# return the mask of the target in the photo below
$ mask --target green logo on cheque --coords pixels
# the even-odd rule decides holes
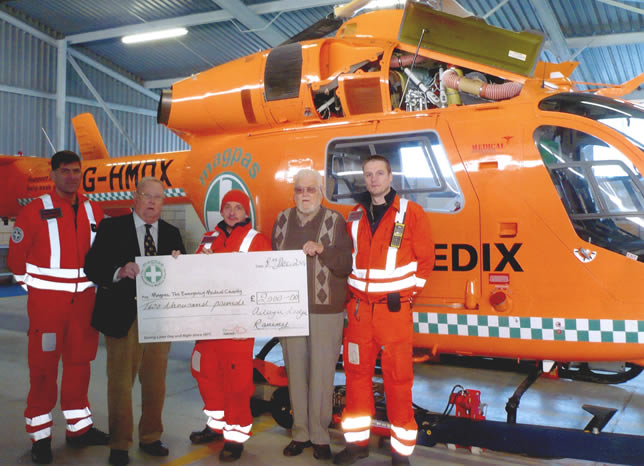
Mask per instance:
[[[160,261],[153,260],[146,263],[143,267],[141,274],[144,283],[150,286],[158,286],[163,283],[166,275],[165,269],[164,265]]]

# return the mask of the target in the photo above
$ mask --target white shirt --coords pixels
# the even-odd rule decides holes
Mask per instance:
[[[146,232],[146,228],[145,226],[146,222],[142,219],[133,211],[133,215],[135,228],[137,235],[138,242],[139,246],[139,250],[142,256],[146,255],[145,252],[144,241]],[[154,241],[155,247],[158,251],[158,220],[151,224],[150,232],[152,237]]]

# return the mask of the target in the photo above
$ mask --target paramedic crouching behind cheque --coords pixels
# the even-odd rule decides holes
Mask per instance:
[[[302,249],[307,255],[307,275],[309,322],[309,336],[284,337],[280,339],[287,371],[291,404],[293,411],[292,441],[283,450],[284,456],[295,456],[302,453],[303,449],[312,445],[314,458],[321,459],[331,459],[330,438],[328,429],[332,416],[332,403],[335,369],[341,347],[346,293],[346,278],[351,271],[351,241],[347,233],[345,221],[339,213],[321,206],[322,194],[322,177],[318,172],[308,169],[298,171],[294,179],[294,198],[296,207],[284,210],[278,216],[273,229],[272,241],[274,250],[293,250]]]
[[[204,404],[204,412],[208,417],[207,424],[203,430],[192,432],[190,438],[191,442],[197,444],[205,443],[223,437],[224,444],[219,456],[220,462],[233,462],[241,457],[244,443],[250,438],[252,425],[252,416],[250,408],[250,400],[254,390],[253,379],[253,356],[254,338],[225,338],[227,339],[203,340],[197,341],[192,354],[191,365],[192,374],[197,381]],[[269,239],[251,227],[250,211],[250,198],[240,190],[229,190],[221,201],[220,210],[223,220],[217,224],[215,230],[205,233],[196,253],[203,254],[261,251],[271,250]],[[217,261],[213,258],[213,268],[217,267]],[[219,269],[219,273],[227,272]]]
[[[159,440],[163,431],[162,412],[165,396],[165,379],[170,342],[140,344],[138,340],[136,289],[135,279],[139,272],[139,267],[134,261],[136,256],[169,255],[177,256],[185,251],[179,229],[159,219],[164,199],[164,186],[157,178],[145,177],[138,181],[134,201],[134,212],[128,215],[106,219],[100,224],[95,242],[86,257],[85,270],[87,276],[99,286],[91,325],[104,334],[107,353],[108,401],[108,416],[111,437],[109,463],[117,465],[129,464],[128,449],[132,442],[133,426],[132,389],[137,373],[141,384],[142,411],[138,431],[139,445],[142,451],[153,456],[168,456],[168,448]]]
[[[391,187],[392,171],[388,159],[374,154],[363,162],[363,172],[368,192],[357,196],[358,204],[348,216],[347,228],[353,241],[353,269],[348,280],[350,299],[347,305],[348,326],[345,332],[343,356],[347,384],[345,409],[341,419],[347,447],[334,458],[334,463],[347,465],[367,456],[371,419],[374,412],[372,381],[376,357],[382,348],[381,362],[387,405],[387,415],[390,425],[392,464],[408,464],[416,442],[417,429],[412,406],[413,369],[412,364],[412,341],[413,331],[411,301],[422,290],[433,266],[434,251],[428,218],[420,205],[399,197]]]

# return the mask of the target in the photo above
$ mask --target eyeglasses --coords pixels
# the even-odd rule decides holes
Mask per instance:
[[[305,192],[309,194],[315,194],[319,192],[319,188],[314,186],[302,187],[297,186],[294,188],[295,194],[300,195],[304,193]]]
[[[156,202],[163,200],[164,195],[154,195],[146,193],[138,193],[138,194],[142,199],[146,200],[150,200]]]

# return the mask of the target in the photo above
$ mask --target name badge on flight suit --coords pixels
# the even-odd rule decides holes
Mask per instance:
[[[40,212],[41,218],[42,220],[46,220],[63,217],[62,216],[62,212],[61,208],[53,208],[51,209],[41,209]]]
[[[358,221],[362,218],[363,212],[362,210],[355,210],[357,211],[350,212],[350,213],[347,219],[347,223],[355,221]]]

